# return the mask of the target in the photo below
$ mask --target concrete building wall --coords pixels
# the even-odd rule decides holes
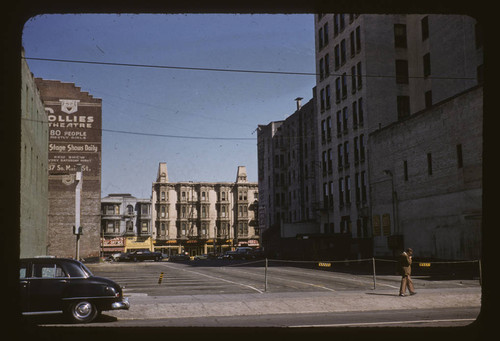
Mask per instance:
[[[391,255],[392,251],[386,238],[392,235],[402,235],[404,239],[404,247],[412,247],[421,258],[458,259],[479,259],[481,250],[482,197],[482,148],[483,96],[482,87],[476,87],[414,115],[408,119],[391,125],[370,135],[370,176],[372,204],[372,216],[381,221],[380,229],[373,232],[375,255]],[[384,231],[382,219],[384,215],[388,218],[389,230]],[[394,187],[394,201],[391,194],[393,181]]]
[[[21,145],[20,150],[21,154],[20,195],[20,257],[30,257],[47,254],[48,175],[48,123],[43,104],[37,87],[25,59],[22,59],[21,119]]]

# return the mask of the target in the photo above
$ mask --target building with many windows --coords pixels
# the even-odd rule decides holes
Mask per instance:
[[[258,189],[257,183],[248,182],[245,166],[239,166],[235,182],[169,182],[166,162],[159,165],[156,181],[152,184],[152,234],[154,241],[154,249],[170,255],[179,254],[185,252],[192,256],[216,252],[220,253],[238,246],[245,246],[256,247],[260,246],[260,233],[257,225]]]
[[[151,199],[139,199],[129,194],[111,194],[101,199],[101,254],[105,257],[116,252],[125,252],[132,251],[136,249],[144,249],[153,250],[153,244],[151,224]]]
[[[378,174],[369,174],[369,164],[378,162],[380,155],[375,160],[370,154],[368,137],[376,131],[410,116],[476,85],[482,81],[483,59],[480,29],[475,19],[466,16],[452,15],[399,15],[320,14],[315,16],[316,47],[318,127],[321,137],[318,147],[322,169],[319,181],[320,198],[331,203],[321,214],[321,233],[344,233],[352,236],[351,256],[372,254],[372,244],[363,242],[372,235],[370,192],[373,184],[368,180],[378,178]],[[394,217],[392,213],[386,217],[386,223],[394,227]],[[402,248],[402,237],[401,242],[390,245],[394,248]],[[391,235],[399,232],[391,228]]]

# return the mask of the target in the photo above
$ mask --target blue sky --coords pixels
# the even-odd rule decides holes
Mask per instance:
[[[149,198],[159,162],[167,162],[170,181],[235,181],[237,166],[243,165],[247,167],[249,181],[257,181],[257,151],[255,130],[258,125],[284,119],[296,110],[295,97],[304,97],[303,104],[312,99],[312,89],[315,85],[315,77],[306,75],[283,75],[166,69],[68,63],[27,60],[31,72],[37,77],[74,83],[95,97],[102,99],[103,129],[153,134],[195,137],[246,138],[254,140],[186,139],[128,134],[103,131],[102,144],[102,196],[112,193],[129,193],[141,198]],[[132,64],[315,73],[314,43],[314,16],[309,14],[290,15],[198,14],[152,15],[96,14],[39,15],[26,22],[23,32],[23,44],[26,58],[48,58]]]

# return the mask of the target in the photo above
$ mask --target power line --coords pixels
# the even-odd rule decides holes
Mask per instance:
[[[88,61],[80,60],[58,59],[49,58],[27,57],[24,56],[23,58],[27,60],[32,60],[52,62],[75,63],[82,64],[115,66],[134,67],[148,68],[169,69],[180,70],[203,71],[222,72],[245,73],[267,74],[288,75],[318,76],[318,73],[302,72],[277,71],[261,70],[237,69],[208,68],[200,67],[169,66],[165,65],[141,64],[106,62]],[[430,75],[428,76],[407,76],[407,78],[418,79],[430,79],[453,80],[474,80],[477,78],[471,77],[462,77],[434,76]],[[395,78],[400,76],[394,75],[370,75],[366,74],[360,76],[367,78]],[[332,74],[326,74],[326,76],[342,77],[343,76],[354,76],[350,73],[340,74]]]
[[[136,67],[149,68],[172,69],[182,70],[205,71],[230,72],[250,73],[271,74],[301,75],[314,76],[318,75],[316,73],[296,72],[272,71],[256,70],[234,69],[209,68],[195,67],[170,66],[160,65],[136,64],[126,63],[104,62],[87,61],[77,60],[56,59],[46,58],[24,57],[22,58],[29,60],[33,60],[55,62],[78,63],[83,64],[104,65],[115,66]]]
[[[236,137],[210,137],[194,136],[174,135],[164,134],[148,133],[118,130],[102,128],[101,129],[97,128],[85,128],[92,130],[100,130],[106,132],[126,134],[157,137],[176,138],[183,139],[206,140],[213,140],[236,141],[254,141],[257,139],[253,137],[250,138]],[[45,123],[50,123],[45,121],[33,119],[25,118],[20,118],[23,120],[32,122]]]

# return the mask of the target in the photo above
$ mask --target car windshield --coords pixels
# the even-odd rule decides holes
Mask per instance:
[[[91,277],[94,276],[90,270],[83,264],[81,264],[81,267],[82,269],[85,273],[87,277]]]

